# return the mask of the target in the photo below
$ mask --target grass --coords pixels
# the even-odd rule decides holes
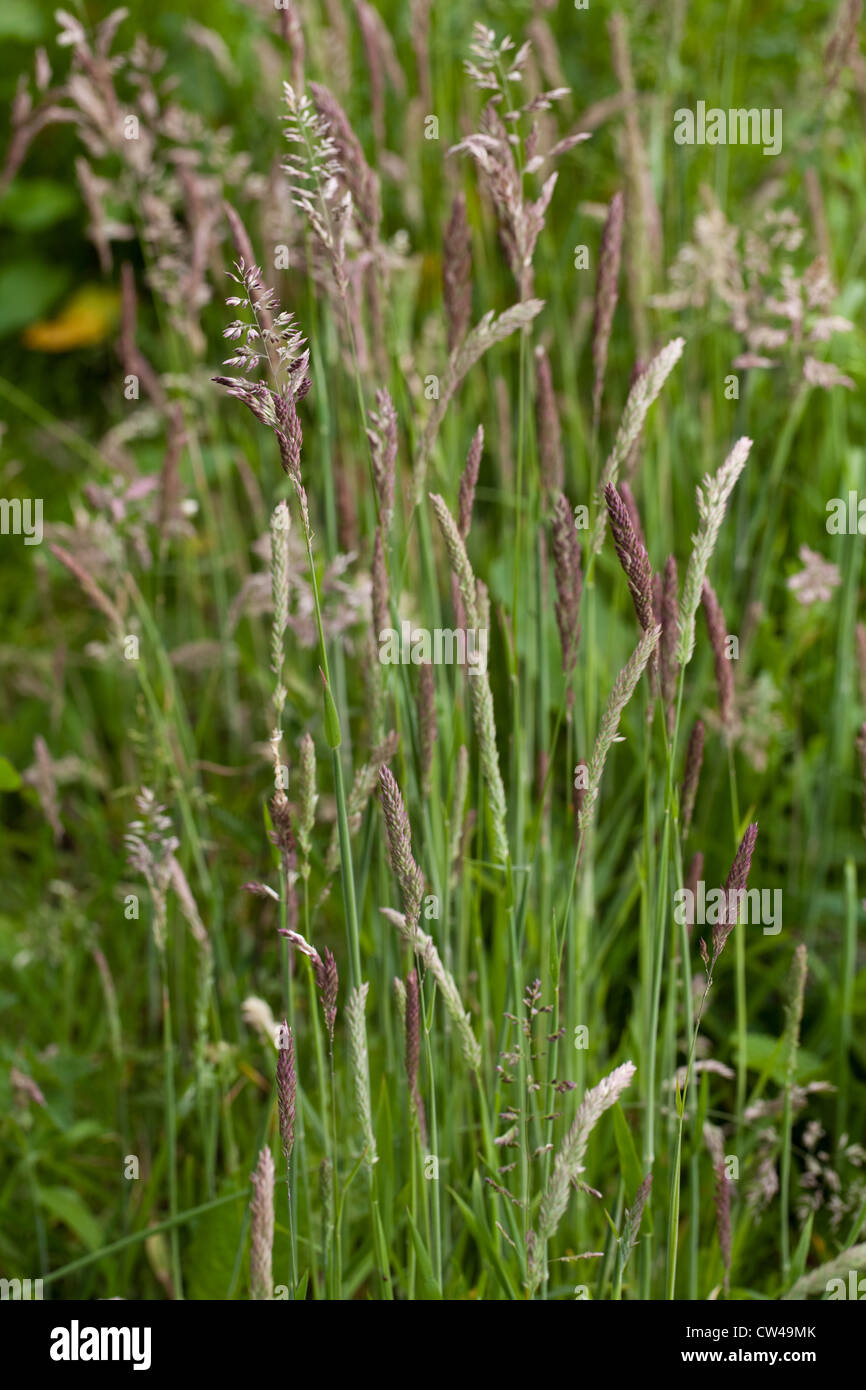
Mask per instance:
[[[832,31],[835,10],[728,6],[624,7],[638,108],[615,101],[623,73],[602,11],[432,8],[420,39],[405,8],[383,1],[393,54],[364,8],[299,6],[308,79],[329,86],[361,144],[331,188],[313,125],[290,147],[280,84],[294,69],[278,15],[210,5],[193,39],[167,5],[132,6],[112,50],[127,53],[137,32],[164,48],[185,123],[160,136],[151,168],[117,149],[87,155],[110,189],[110,220],[131,226],[101,271],[73,167],[83,148],[68,123],[36,137],[0,205],[12,308],[0,319],[1,495],[44,499],[44,544],[0,536],[2,882],[0,1274],[43,1279],[51,1298],[247,1299],[262,1277],[276,1297],[346,1299],[672,1299],[817,1297],[865,1238],[864,1039],[862,775],[855,741],[866,716],[866,675],[857,656],[863,537],[826,531],[827,502],[863,485],[863,86],[856,63],[835,76],[812,39]],[[670,719],[649,673],[620,675],[649,646],[609,531],[603,484],[629,482],[653,574],[676,557],[681,611],[702,516],[695,495],[743,437],[754,442],[704,562],[736,646],[733,725],[724,728],[704,613],[674,664]],[[243,252],[220,210],[223,197],[238,211],[263,279],[306,340],[252,368],[286,408],[298,383],[297,423],[245,410],[211,379],[228,371],[231,269]],[[778,241],[748,292],[747,320],[762,325],[823,249],[849,331],[808,343],[790,324],[769,368],[732,365],[750,343],[726,304],[755,234]],[[539,113],[539,151],[578,129],[593,132],[520,181],[533,152],[530,116],[515,121],[515,183],[489,188],[482,146],[447,153],[477,130],[486,95],[463,69],[478,19],[517,47],[473,57],[502,91],[570,90]],[[698,850],[708,891],[723,883],[748,825],[760,825],[748,887],[783,892],[782,931],[740,921],[707,980],[695,928],[673,915]],[[434,742],[418,665],[380,663],[370,604],[396,628],[454,628],[456,595],[470,625],[489,629],[486,673],[433,663]],[[673,110],[696,103],[784,108],[784,152],[674,144]],[[604,217],[614,193],[626,193],[625,235],[598,428],[593,428],[593,318]],[[457,191],[465,195],[472,265],[464,308],[442,302],[443,236]],[[43,43],[61,82],[71,57],[47,22],[4,43],[0,83],[9,95]],[[297,1089],[289,1171],[282,1155],[273,1028],[285,1018],[293,1030]],[[250,1177],[266,1144],[276,1156],[272,1264],[250,1219]],[[676,252],[702,235],[718,292],[671,301]],[[386,389],[397,414],[393,519],[369,417]],[[507,251],[552,169],[559,172],[526,274]],[[297,930],[340,974],[332,1041],[314,968],[277,928]],[[685,344],[634,425],[634,371],[679,337]],[[562,455],[551,464],[534,365],[539,343],[550,361]],[[707,733],[692,826],[680,817],[686,748],[697,718]],[[118,348],[121,262],[136,276],[138,364]],[[566,518],[584,506],[580,593],[554,522],[560,492]],[[23,268],[35,261],[68,270],[66,298],[43,303]],[[311,173],[309,208],[294,208],[277,166],[290,155]],[[460,481],[479,424],[485,440],[467,528]],[[166,182],[174,147],[197,150],[200,185]],[[157,234],[154,195],[177,225],[180,275]],[[856,389],[805,380],[805,356],[833,364]],[[563,659],[557,601],[581,627],[573,669]],[[357,228],[341,252],[339,195],[352,189]],[[527,34],[535,55],[519,84],[506,73]],[[370,211],[362,158],[379,178],[381,224]],[[463,346],[449,362],[445,327],[459,309]],[[270,529],[277,504],[289,506],[289,533]],[[418,970],[418,1015],[406,1007],[410,971]],[[802,546],[836,568],[822,582]],[[125,839],[137,819],[142,846],[130,862]],[[99,282],[114,293],[98,301],[73,298]],[[287,553],[272,592],[271,543]],[[647,185],[661,214],[657,255]],[[275,596],[289,620],[273,639]],[[379,793],[383,762],[397,792]],[[78,9],[89,32],[103,13]],[[192,262],[197,227],[208,254]]]

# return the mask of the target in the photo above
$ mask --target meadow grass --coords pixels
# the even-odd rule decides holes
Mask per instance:
[[[865,80],[854,2],[786,11],[718,4],[572,9],[292,2],[285,8],[216,6],[194,22],[158,2],[112,22],[84,5],[11,34],[1,72],[11,111],[0,221],[7,242],[0,319],[3,497],[44,499],[44,544],[4,533],[0,791],[3,809],[0,1269],[62,1298],[642,1300],[820,1297],[833,1273],[861,1266],[866,1212],[862,791],[866,757],[866,630],[860,624],[862,536],[827,531],[827,503],[863,486]],[[783,109],[783,148],[675,145],[673,111],[695,105]],[[675,912],[676,894],[697,884],[782,893],[781,928],[738,914],[697,924]],[[409,624],[432,639],[400,662],[380,661],[380,633]],[[459,631],[486,634],[482,661],[435,660]]]

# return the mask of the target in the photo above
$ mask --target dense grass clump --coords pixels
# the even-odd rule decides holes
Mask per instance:
[[[866,629],[861,620],[866,181],[860,0],[779,9],[720,4],[570,8],[334,2],[210,7],[201,22],[158,2],[131,10],[0,16],[8,123],[0,186],[0,353],[3,663],[0,727],[2,1004],[0,1270],[61,1298],[316,1299],[736,1299],[826,1296],[832,1274],[866,1265],[866,995],[861,938],[866,760]],[[781,145],[675,141],[676,112],[773,112]]]

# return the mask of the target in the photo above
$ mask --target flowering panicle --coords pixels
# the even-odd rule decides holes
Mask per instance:
[[[580,634],[579,616],[582,585],[581,552],[570,504],[564,494],[560,492],[554,504],[552,527],[552,542],[556,596],[555,613],[562,651],[562,664],[564,675],[569,676],[575,665]]]
[[[97,583],[93,576],[75,556],[62,546],[52,543],[49,547],[52,553],[65,567],[78,583],[85,595],[110,623],[113,635],[119,639],[123,636],[125,629],[123,616],[120,610]]]
[[[838,293],[829,270],[826,249],[802,269],[796,264],[807,234],[798,216],[792,208],[763,206],[756,220],[740,225],[729,222],[708,186],[700,189],[704,206],[695,219],[691,241],[681,247],[668,273],[669,290],[649,299],[653,307],[680,310],[688,307],[706,314],[720,306],[731,328],[742,338],[742,349],[730,362],[733,369],[761,370],[781,367],[786,359],[800,367],[805,383],[827,390],[839,385],[851,390],[855,383],[831,363],[818,359],[812,354],[838,334],[851,332],[853,323],[833,310]]]
[[[466,71],[478,88],[492,94],[482,114],[480,128],[451,149],[449,153],[465,152],[474,159],[494,204],[506,260],[516,279],[521,301],[532,295],[534,251],[556,183],[556,171],[548,176],[536,201],[525,198],[524,178],[589,137],[589,131],[576,132],[561,139],[543,155],[537,152],[537,130],[534,123],[519,155],[521,140],[516,131],[521,118],[551,109],[552,104],[570,95],[568,87],[553,88],[522,103],[515,103],[513,88],[521,82],[532,46],[527,42],[517,49],[509,35],[498,42],[494,31],[476,22],[470,60],[465,63]]]
[[[277,1076],[277,1085],[279,1120],[282,1148],[288,1171],[294,1139],[297,1082],[296,1081],[294,1041],[292,1030],[284,1019],[281,1029],[278,1043]]]
[[[466,211],[466,204],[464,194],[457,194],[453,200],[449,220],[444,233],[442,259],[443,295],[447,326],[447,346],[450,354],[465,337],[471,320],[472,297],[471,282],[471,243]]]
[[[703,721],[699,719],[695,723],[690,736],[686,754],[684,779],[680,799],[680,812],[683,837],[688,835],[693,815],[703,756],[705,732]]]
[[[346,258],[346,231],[352,215],[352,195],[341,179],[342,171],[337,142],[332,134],[329,120],[317,111],[312,100],[306,93],[298,94],[289,82],[283,82],[286,116],[285,137],[294,150],[282,167],[289,177],[292,197],[296,206],[307,218],[314,235],[329,259],[338,293],[345,299],[349,286]]]
[[[316,759],[315,746],[311,734],[306,732],[301,741],[300,750],[299,805],[297,839],[302,858],[300,870],[302,878],[308,879],[310,871],[310,858],[312,851],[312,834],[315,823],[316,806],[318,799],[316,787]]]
[[[270,533],[271,559],[271,586],[273,610],[271,633],[271,670],[277,681],[273,698],[277,729],[280,728],[287,692],[282,679],[283,668],[285,660],[284,637],[289,615],[289,538],[290,514],[285,500],[281,500],[272,513]]]
[[[388,576],[385,558],[385,550],[381,526],[377,526],[375,532],[371,571],[371,602],[374,638],[378,643],[381,634],[389,625],[389,610],[390,602]]]
[[[479,425],[471,443],[459,488],[457,525],[461,537],[465,542],[470,532],[475,493],[484,443],[484,433],[483,426]],[[458,628],[465,628],[466,620],[457,576],[452,571],[451,578],[452,603]]]
[[[696,494],[700,523],[699,530],[693,538],[693,550],[688,564],[679,616],[679,637],[676,654],[679,665],[686,666],[692,658],[695,640],[695,617],[700,602],[709,561],[714,549],[731,493],[745,466],[752,444],[750,439],[744,437],[737,441],[724,463],[715,475],[706,475],[701,486],[697,487]]]
[[[449,404],[469,370],[494,345],[530,323],[543,307],[543,300],[527,299],[510,307],[497,316],[492,310],[487,312],[451,352],[446,373],[439,385],[439,395],[427,420],[415,459],[413,475],[416,504],[422,500],[427,466]]]
[[[654,625],[652,593],[652,573],[647,551],[636,535],[627,509],[615,486],[611,482],[605,490],[605,498],[616,551],[626,577],[638,621],[645,632],[649,631]]]
[[[43,129],[63,123],[72,126],[88,157],[75,156],[74,166],[88,218],[87,233],[94,245],[104,275],[111,272],[113,243],[132,240],[139,231],[150,286],[172,325],[199,355],[207,346],[199,314],[212,295],[207,275],[217,246],[222,190],[245,181],[250,157],[232,153],[228,131],[211,132],[198,112],[179,104],[175,83],[162,72],[166,55],[139,35],[126,50],[113,51],[119,28],[130,14],[126,8],[117,8],[91,31],[66,10],[57,10],[58,45],[72,51],[67,79],[54,83],[45,51],[36,50],[35,94],[22,82],[12,104],[12,130],[0,179],[0,197],[21,166],[32,143]],[[223,56],[224,47],[215,33],[196,24],[187,28],[190,39]]]
[[[806,944],[800,942],[795,948],[789,975],[785,1009],[784,1058],[786,1077],[786,1086],[793,1087],[796,1080],[796,1067],[804,1005],[805,990],[808,971],[808,957]]]
[[[418,1072],[420,1052],[420,1027],[421,1009],[419,985],[417,971],[413,969],[406,978],[405,986],[405,1060],[408,1088],[417,1117],[422,1145],[426,1146],[426,1123],[424,1107],[418,1083]]]
[[[694,924],[694,918],[695,914],[694,905],[698,889],[698,884],[703,875],[704,857],[702,851],[697,851],[692,857],[684,881],[684,887],[689,890],[691,897],[687,899],[686,916],[686,926],[690,937]]]
[[[339,984],[338,972],[335,959],[328,947],[324,948],[323,956],[298,932],[285,928],[278,928],[278,932],[311,961],[323,1011],[326,1026],[332,1047],[337,1010],[337,999]]]
[[[239,259],[227,274],[244,293],[230,295],[226,300],[228,307],[244,309],[244,313],[227,325],[222,334],[225,338],[236,345],[232,356],[223,363],[244,373],[242,378],[215,378],[233,395],[244,401],[262,423],[276,427],[275,398],[278,393],[301,399],[309,388],[309,350],[292,314],[281,310],[275,292],[264,284],[260,267]],[[254,388],[246,378],[263,368],[269,371],[278,389],[254,395]]]
[[[387,908],[379,908],[382,915],[398,929],[406,942],[410,945],[421,962],[431,972],[441,994],[446,1009],[458,1031],[465,1060],[473,1071],[479,1072],[481,1064],[481,1049],[472,1030],[468,1013],[464,1008],[456,982],[444,965],[432,938],[417,925],[412,927],[403,914]]]
[[[640,1184],[633,1203],[623,1214],[622,1227],[618,1242],[618,1271],[620,1278],[624,1271],[632,1250],[637,1242],[644,1211],[652,1186],[652,1174],[648,1173]]]
[[[741,897],[746,890],[758,829],[757,823],[752,823],[747,829],[738,848],[724,885],[724,899],[719,912],[719,920],[713,925],[712,942],[712,954],[708,953],[705,942],[701,940],[701,955],[707,970],[708,979],[712,979],[713,970],[730,934],[738,920]],[[734,912],[729,910],[734,904]]]
[[[593,393],[593,429],[598,428],[611,329],[618,296],[618,283],[622,243],[624,202],[622,192],[617,192],[611,200],[601,239],[592,331],[592,351],[594,372]]]
[[[357,19],[370,81],[371,116],[377,144],[381,146],[385,139],[385,86],[387,81],[402,99],[405,95],[405,75],[397,54],[391,31],[376,7],[365,0],[353,0],[353,8]]]
[[[645,535],[636,499],[629,482],[624,478],[617,486],[617,490],[622,501],[625,506],[634,534],[641,546],[646,550],[647,548]]]
[[[548,496],[554,496],[562,491],[564,479],[564,465],[560,421],[555,395],[549,358],[543,347],[539,345],[535,350],[536,380],[536,412],[538,431],[539,467],[542,481]]]
[[[379,784],[392,870],[400,888],[407,922],[410,928],[416,927],[420,916],[424,887],[424,877],[412,854],[411,829],[401,794],[395,778],[388,767],[381,767],[379,774]]]
[[[632,694],[657,645],[661,630],[657,625],[643,634],[632,656],[617,677],[605,708],[588,767],[586,792],[578,816],[578,829],[582,832],[588,828],[592,821],[606,759],[611,746],[617,739],[620,717]]]
[[[731,1208],[732,1184],[727,1175],[722,1131],[708,1122],[704,1126],[704,1137],[712,1162],[714,1177],[714,1198],[717,1232],[724,1271],[724,1283],[726,1295],[729,1291],[729,1283],[732,1255],[731,1224]]]
[[[360,826],[363,813],[377,784],[380,768],[392,759],[397,749],[399,740],[396,731],[392,730],[371,752],[368,760],[356,769],[347,801],[347,816],[351,835],[355,834]],[[334,826],[325,859],[325,869],[329,878],[339,868],[340,857],[338,829]]]
[[[369,424],[367,429],[372,465],[373,477],[377,495],[380,524],[386,534],[390,529],[394,508],[395,484],[395,466],[398,442],[397,431],[397,415],[389,393],[385,388],[376,391],[376,409],[369,412]]]
[[[61,818],[54,759],[43,736],[37,734],[34,740],[34,763],[32,768],[31,777],[27,779],[36,791],[42,811],[52,830],[55,846],[62,842],[65,833]]]
[[[660,648],[660,681],[669,737],[673,731],[675,720],[675,708],[678,667],[676,652],[679,619],[678,596],[678,571],[675,557],[671,554],[666,562],[662,589],[660,613],[662,632]]]
[[[553,1170],[539,1207],[537,1230],[530,1246],[529,1277],[530,1291],[536,1291],[546,1274],[546,1244],[554,1235],[566,1210],[571,1186],[584,1170],[582,1164],[591,1133],[606,1110],[616,1103],[635,1075],[636,1067],[629,1061],[616,1068],[593,1088],[587,1090],[579,1107],[574,1121],[556,1153]]]
[[[423,662],[419,669],[418,719],[419,727],[421,786],[422,794],[426,799],[430,794],[435,745],[438,735],[435,695],[435,682],[433,666],[430,662]]]
[[[159,951],[164,954],[167,916],[167,897],[172,878],[174,854],[181,844],[174,834],[171,820],[150,789],[144,787],[136,797],[136,806],[140,818],[130,822],[129,829],[125,836],[128,863],[145,877],[152,898],[154,914],[153,923],[154,940]]]
[[[364,1014],[369,983],[365,982],[351,990],[346,1008],[346,1020],[349,1038],[356,1112],[365,1141],[364,1165],[369,1173],[377,1161],[376,1145],[372,1125],[372,1110],[369,1077],[368,1052]]]
[[[360,364],[366,363],[366,342],[362,324],[362,309],[365,293],[369,311],[369,331],[380,377],[387,373],[382,296],[393,257],[381,241],[382,208],[379,176],[366,161],[361,144],[343,108],[330,90],[320,83],[310,82],[310,88],[318,117],[323,123],[333,147],[332,182],[315,181],[321,195],[318,201],[323,221],[331,226],[331,240],[319,238],[330,258],[338,291],[343,297]],[[352,263],[346,261],[346,252],[352,252]]]
[[[251,1296],[254,1301],[269,1301],[273,1299],[272,1257],[274,1233],[274,1196],[275,1172],[273,1160],[269,1147],[265,1146],[259,1154],[256,1168],[252,1176],[250,1272],[251,1284]]]
[[[244,289],[244,296],[231,296],[226,302],[231,306],[247,305],[248,315],[237,319],[225,330],[226,336],[239,343],[235,355],[225,362],[248,374],[257,370],[267,362],[273,385],[260,380],[253,383],[244,377],[214,377],[214,382],[224,387],[230,395],[242,401],[260,422],[273,430],[279,449],[281,466],[291,481],[298,501],[304,535],[308,548],[313,541],[308,502],[301,474],[300,459],[303,434],[295,403],[304,398],[312,384],[308,374],[309,352],[291,314],[281,312],[275,295],[264,286],[258,266],[247,267],[239,260],[231,277]],[[266,330],[260,317],[262,306],[266,308],[271,327]]]
[[[497,43],[495,31],[479,22],[475,22],[470,48],[471,58],[464,61],[464,69],[479,89],[485,91],[492,91],[502,98],[508,98],[510,94],[505,84],[521,82],[531,47],[527,41],[517,50],[511,36],[506,35]]]
[[[487,670],[477,666],[469,679],[474,723],[480,751],[482,767],[487,784],[493,823],[494,855],[504,865],[510,859],[506,828],[506,802],[499,764],[493,703]],[[442,532],[452,570],[457,579],[469,628],[477,631],[481,626],[479,610],[482,606],[479,592],[460,532],[442,497],[432,493],[430,497]]]
[[[626,193],[625,210],[627,265],[635,339],[639,354],[644,355],[648,345],[648,332],[644,308],[650,275],[660,264],[662,249],[662,222],[654,191],[646,146],[641,124],[639,100],[633,73],[627,19],[621,12],[614,12],[608,21],[612,64],[623,97],[624,131],[624,160],[626,172]]]
[[[481,115],[481,132],[468,136],[448,153],[466,152],[472,156],[480,170],[497,212],[501,239],[507,263],[515,277],[521,301],[527,300],[532,294],[534,277],[532,264],[537,240],[543,228],[558,176],[556,170],[548,176],[536,200],[525,199],[523,181],[528,164],[521,173],[517,168],[510,133],[492,102]],[[586,133],[570,137],[571,145],[589,137]],[[570,146],[566,140],[554,149],[558,153]]]
[[[601,508],[607,486],[617,483],[620,469],[626,461],[642,430],[650,407],[659,394],[666,379],[681,356],[685,340],[677,337],[661,349],[634,381],[629,393],[613,447],[602,472],[596,501],[599,510],[591,536],[590,553],[595,555],[601,547],[604,534],[604,518]]]
[[[734,681],[732,664],[726,655],[726,627],[723,613],[717,597],[709,581],[705,579],[702,591],[702,599],[713,655],[716,680],[719,698],[720,717],[726,733],[730,736],[734,720]]]
[[[282,0],[278,8],[282,38],[290,49],[292,85],[298,90],[304,86],[304,67],[306,55],[306,47],[303,28],[298,8],[293,0]]]
[[[468,784],[469,758],[467,747],[461,744],[457,752],[451,806],[449,820],[449,851],[448,858],[452,884],[456,883],[459,864],[461,843],[463,832],[463,821]]]
[[[473,437],[467,456],[466,462],[459,486],[458,527],[461,537],[465,541],[469,534],[474,500],[484,442],[484,426],[479,425]]]
[[[159,409],[166,409],[167,395],[160,377],[139,347],[137,340],[138,301],[136,289],[135,272],[130,262],[124,261],[121,266],[121,316],[117,350],[125,375],[134,375],[138,377],[146,394]]]
[[[338,100],[325,85],[312,81],[309,86],[320,121],[324,124],[320,127],[323,140],[329,141],[327,169],[318,170],[318,177],[331,177],[343,184],[351,196],[352,206],[358,217],[364,244],[371,252],[378,254],[378,240],[382,215],[379,179],[364,157],[362,146]]]
[[[789,576],[786,581],[786,586],[803,606],[807,607],[817,602],[827,602],[832,596],[833,590],[841,584],[840,568],[806,545],[800,545],[798,553],[799,558],[803,565],[803,569]]]

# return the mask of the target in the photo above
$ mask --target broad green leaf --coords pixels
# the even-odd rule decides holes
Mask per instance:
[[[811,1238],[814,1219],[814,1212],[810,1211],[800,1236],[793,1258],[791,1266],[791,1275],[795,1282],[800,1279],[804,1274]]]
[[[747,1059],[749,1067],[755,1070],[763,1071],[779,1085],[783,1085],[785,1081],[785,1072],[784,1049],[781,1039],[764,1034],[749,1033],[747,1037]],[[797,1073],[796,1080],[799,1084],[812,1077],[821,1070],[821,1061],[814,1053],[799,1047],[797,1057]]]
[[[42,317],[53,307],[70,283],[71,273],[67,267],[38,260],[27,260],[6,264],[0,267],[0,336],[11,334]]]
[[[52,226],[75,213],[79,205],[79,200],[73,187],[52,179],[16,179],[11,182],[5,194],[0,201],[0,224],[22,231],[38,231]]]
[[[21,778],[17,771],[9,760],[5,756],[0,756],[0,791],[13,791],[18,790],[21,786]]]
[[[45,38],[50,23],[47,12],[40,12],[39,7],[30,0],[3,0],[0,10],[0,39],[26,42],[35,41]]]
[[[461,1213],[478,1246],[480,1253],[485,1256],[491,1265],[507,1297],[513,1299],[519,1296],[509,1270],[504,1263],[493,1239],[486,1226],[453,1188],[446,1189]]]
[[[103,1234],[99,1223],[85,1205],[80,1195],[71,1188],[53,1187],[38,1187],[38,1198],[40,1205],[71,1229],[79,1238],[89,1252],[96,1251],[103,1242]]]
[[[442,1300],[442,1293],[435,1277],[429,1253],[410,1214],[407,1210],[407,1219],[413,1243],[424,1280],[426,1296],[428,1300],[437,1301]]]
[[[626,1188],[627,1206],[633,1201],[639,1187],[645,1176],[632,1133],[627,1122],[621,1106],[617,1103],[612,1109],[614,1133],[620,1167]],[[648,1229],[653,1229],[648,1222]]]
[[[233,1268],[244,1207],[243,1198],[236,1203],[228,1203],[201,1216],[192,1223],[192,1236],[184,1250],[183,1259],[184,1292],[187,1298],[197,1300],[225,1300],[229,1271]],[[275,1253],[274,1270],[275,1283],[284,1282],[278,1262],[281,1251]],[[281,1201],[280,1211],[284,1210],[285,1198],[285,1185],[279,1184],[277,1200]],[[246,1297],[243,1273],[239,1282],[239,1297]]]

